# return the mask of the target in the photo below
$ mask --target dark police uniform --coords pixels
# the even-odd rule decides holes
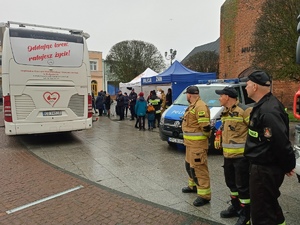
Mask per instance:
[[[244,153],[245,157],[249,159],[251,165],[250,168],[250,188],[251,210],[252,225],[264,224],[266,225],[285,224],[285,219],[277,199],[280,195],[279,189],[284,179],[285,173],[288,173],[295,168],[295,156],[289,140],[289,121],[288,116],[281,102],[269,92],[255,104],[250,115],[250,120],[248,134]]]

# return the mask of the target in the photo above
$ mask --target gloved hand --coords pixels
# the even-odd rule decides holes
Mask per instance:
[[[208,137],[210,136],[211,131],[211,127],[212,126],[208,125],[204,127],[203,128],[203,134]]]
[[[214,145],[215,149],[220,149],[221,147],[221,141],[222,131],[221,130],[217,130],[215,134],[215,136]]]

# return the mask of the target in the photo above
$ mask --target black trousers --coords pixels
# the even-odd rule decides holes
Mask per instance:
[[[157,122],[157,127],[159,127],[159,125],[161,117],[161,113],[156,113],[155,116],[154,127],[156,127],[156,120]]]
[[[135,117],[135,105],[130,105],[130,109],[131,117],[132,121]]]
[[[270,166],[256,165],[252,164],[250,167],[250,189],[251,207],[251,211],[252,225],[275,225],[283,223],[285,219],[281,208],[278,201],[278,197],[281,195],[279,189],[283,182],[285,174],[281,168],[277,166]]]
[[[249,186],[249,160],[244,157],[240,157],[242,158],[224,158],[224,171],[225,181],[227,186],[230,190],[232,192],[238,192],[239,198],[242,199],[250,199]]]
[[[139,129],[145,129],[145,116],[138,116],[139,125]]]
[[[117,112],[119,113],[116,113],[120,116],[120,120],[124,120],[124,106],[117,106]]]

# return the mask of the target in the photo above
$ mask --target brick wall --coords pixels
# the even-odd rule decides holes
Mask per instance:
[[[255,29],[255,23],[261,13],[260,10],[264,0],[226,0],[221,8],[220,42],[220,55],[219,78],[236,78],[239,74],[252,65],[252,57],[255,52],[250,48],[250,44],[253,37],[253,33]],[[292,82],[274,81],[273,84],[273,93],[287,108],[291,109],[293,104],[293,96],[299,88],[299,83]]]

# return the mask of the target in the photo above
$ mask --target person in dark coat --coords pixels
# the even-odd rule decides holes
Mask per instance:
[[[172,89],[170,88],[168,88],[168,91],[166,95],[166,108],[167,108],[172,105]]]
[[[135,112],[135,106],[137,98],[137,95],[135,91],[133,90],[135,89],[132,89],[130,94],[129,95],[129,102],[130,106],[131,118],[130,120],[134,120],[134,117],[136,117]]]
[[[270,89],[272,81],[270,77],[266,72],[258,70],[253,72],[246,78],[247,82],[246,90],[249,98],[254,100],[255,104],[250,115],[250,122],[248,128],[248,134],[244,151],[244,155],[250,162],[250,177],[249,181],[250,185],[251,215],[252,224],[286,224],[283,212],[278,201],[280,194],[280,187],[284,180],[285,176],[292,176],[296,163],[295,155],[289,139],[289,118],[282,103],[272,94]]]
[[[104,105],[105,103],[106,112],[107,110],[107,116],[110,117],[110,110],[111,102],[111,98],[108,92],[106,94]]]
[[[117,105],[116,108],[117,106],[117,111],[120,117],[119,121],[120,119],[120,121],[123,120],[124,120],[124,94],[123,96],[121,89],[120,91],[119,89],[118,94],[116,98]]]
[[[104,101],[104,96],[102,91],[101,91],[97,93],[99,94],[98,95],[96,99],[96,108],[98,109],[99,115],[100,116],[102,116],[104,108],[103,109]]]
[[[126,119],[127,117],[129,105],[129,97],[125,91],[124,93],[124,112]]]

